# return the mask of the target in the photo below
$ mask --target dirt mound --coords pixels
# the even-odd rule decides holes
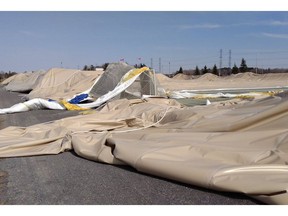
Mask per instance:
[[[182,74],[180,73],[176,75],[172,78],[174,79],[181,80],[188,80],[192,79],[192,76],[190,75]]]
[[[269,80],[278,81],[288,80],[288,73],[271,73],[267,74],[259,75],[264,78],[261,79],[265,80]]]
[[[188,80],[180,79],[184,75],[179,74],[177,79],[175,78],[168,81],[162,82],[163,89],[164,88],[171,91],[174,90],[205,89],[231,88],[254,88],[282,86],[288,86],[288,73],[258,74],[250,72],[245,73],[241,73],[228,76],[223,76],[219,77],[216,75],[209,73],[205,74],[201,76],[192,76],[192,78]]]
[[[203,75],[198,78],[198,80],[205,81],[215,81],[219,79],[219,77],[218,76],[211,73],[207,73]]]
[[[5,79],[1,82],[2,85],[6,85],[10,83],[14,78],[15,80],[15,77],[19,74],[15,74],[15,75],[9,77]]]
[[[163,74],[156,74],[156,78],[160,81],[159,82],[172,80],[170,78]]]
[[[233,76],[235,78],[247,79],[247,81],[252,78],[252,79],[255,78],[259,78],[259,74],[258,74],[251,72],[246,72],[244,73],[239,73],[234,75],[230,75]]]

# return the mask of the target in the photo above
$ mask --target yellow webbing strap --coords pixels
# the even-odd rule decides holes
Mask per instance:
[[[132,71],[125,75],[123,79],[121,81],[125,82],[135,76],[142,73],[143,72],[149,70],[149,68],[147,67],[143,67],[138,69],[133,69]]]
[[[64,100],[60,100],[60,102],[63,106],[64,104],[64,106],[67,110],[71,110],[75,111],[79,110],[80,111],[85,110],[89,110],[89,108],[83,108],[78,106],[74,104],[72,104]]]
[[[262,95],[270,96],[274,96],[275,95],[283,92],[283,90],[274,90],[274,91],[260,92],[251,92],[254,93],[258,93]]]

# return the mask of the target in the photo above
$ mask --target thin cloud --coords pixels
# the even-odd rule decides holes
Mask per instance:
[[[42,37],[42,35],[38,33],[28,30],[21,30],[17,31],[20,32],[18,33],[26,37],[31,37],[35,38]]]
[[[288,39],[288,34],[280,34],[266,33],[262,33],[263,36],[273,38],[284,39]]]
[[[271,21],[266,21],[254,22],[250,22],[242,23],[234,24],[234,26],[261,26],[288,26],[288,21],[284,21],[274,20],[273,21],[269,20]]]
[[[249,26],[288,26],[288,21],[272,20],[274,21],[269,21],[251,22],[233,23],[224,25],[220,24],[207,23],[201,24],[196,24],[192,25],[186,24],[188,25],[181,25],[177,27],[182,30],[197,29],[215,29],[220,28],[235,27],[244,26],[242,27]]]
[[[190,48],[186,46],[156,46],[155,49],[160,50],[178,50],[182,51],[186,50],[190,50]]]
[[[273,26],[288,26],[288,21],[272,21],[269,23],[267,23]]]
[[[30,31],[24,30],[20,30],[19,33],[26,36],[34,36],[34,33]]]
[[[181,25],[178,27],[182,30],[195,29],[214,29],[222,27],[221,25],[217,24],[198,24],[196,25]]]
[[[275,20],[273,21],[268,21],[252,22],[247,22],[237,23],[229,24],[221,27],[233,27],[244,26],[242,27],[249,26],[288,26],[288,21],[283,21]]]

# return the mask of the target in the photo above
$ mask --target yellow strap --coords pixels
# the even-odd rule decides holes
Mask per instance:
[[[135,76],[145,71],[149,70],[149,68],[147,67],[143,67],[139,69],[134,69],[130,72],[127,74],[125,74],[124,79],[123,77],[122,82],[125,82]]]
[[[64,107],[68,110],[75,110],[73,111],[80,110],[78,111],[83,110],[89,110],[89,108],[83,108],[78,106],[74,104],[72,104],[64,100],[60,100],[60,103],[64,105]]]
[[[254,93],[258,93],[262,95],[273,96],[275,95],[283,92],[283,90],[277,90],[273,91],[261,92],[251,92]]]

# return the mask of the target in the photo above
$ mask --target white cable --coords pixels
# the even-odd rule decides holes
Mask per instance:
[[[166,115],[168,111],[171,107],[167,107],[165,111],[163,116],[156,122],[150,125],[144,127],[131,129],[127,130],[117,131],[90,131],[92,130],[88,131],[82,131],[72,132],[71,135],[73,134],[84,133],[105,133],[109,132],[111,134],[123,133],[136,131],[146,129],[152,127],[156,125],[162,121]]]

